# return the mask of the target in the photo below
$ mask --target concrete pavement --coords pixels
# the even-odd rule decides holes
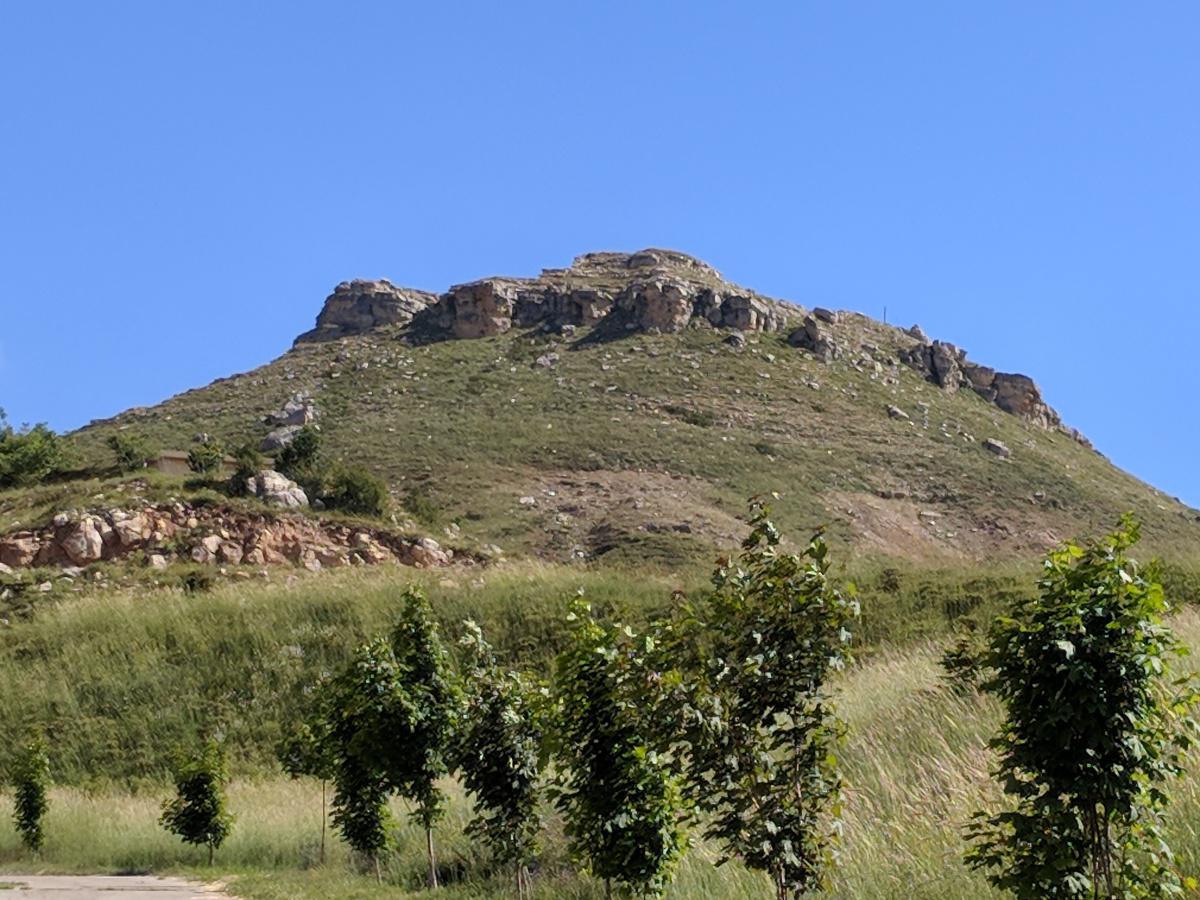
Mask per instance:
[[[0,900],[100,900],[230,900],[229,896],[218,889],[174,878],[161,878],[154,876],[31,876],[0,874]]]

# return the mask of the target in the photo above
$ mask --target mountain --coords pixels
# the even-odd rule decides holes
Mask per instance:
[[[340,284],[326,300],[313,330],[299,336],[292,350],[267,365],[88,426],[74,436],[83,459],[99,466],[109,457],[104,441],[117,431],[142,437],[161,448],[186,449],[197,433],[213,434],[229,446],[267,438],[271,413],[292,399],[313,412],[331,455],[378,472],[404,508],[468,541],[550,558],[678,561],[704,557],[737,541],[747,496],[777,491],[777,516],[790,528],[827,525],[835,541],[867,556],[929,561],[1032,557],[1063,538],[1104,528],[1129,509],[1143,518],[1148,542],[1160,552],[1183,552],[1200,538],[1198,513],[1111,465],[1045,403],[1033,380],[975,363],[958,347],[851,312],[804,308],[730,283],[709,265],[679,252],[647,250],[636,253],[591,253],[532,278],[493,277],[457,285],[437,294],[361,279]],[[286,441],[294,427],[273,435],[274,445]]]

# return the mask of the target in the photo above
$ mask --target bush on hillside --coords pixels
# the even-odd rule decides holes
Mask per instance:
[[[188,455],[188,465],[190,470],[202,476],[209,476],[219,471],[224,459],[224,448],[219,442],[213,439],[209,439],[193,446]]]
[[[387,511],[389,500],[387,485],[383,480],[362,468],[338,468],[329,480],[326,493],[321,497],[327,508],[339,510],[350,514],[377,517],[383,517]]]
[[[279,451],[275,461],[276,470],[303,485],[317,474],[321,467],[322,445],[322,436],[319,430],[311,425],[306,425],[297,432],[290,443]]]
[[[113,434],[106,441],[107,446],[113,452],[118,469],[124,472],[134,471],[145,467],[154,455],[145,441],[135,436],[120,434]]]
[[[0,488],[5,488],[33,484],[63,470],[66,464],[66,454],[60,438],[45,423],[15,429],[9,424],[2,409],[0,409]]]
[[[247,496],[249,492],[248,484],[249,480],[255,477],[264,467],[263,457],[253,444],[247,443],[237,448],[233,453],[235,464],[235,470],[228,483],[227,488],[228,492],[231,496],[240,497]]]

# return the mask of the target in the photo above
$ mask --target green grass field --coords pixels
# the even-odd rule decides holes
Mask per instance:
[[[995,896],[981,877],[961,866],[961,828],[972,811],[996,799],[987,775],[990,758],[985,742],[998,722],[998,708],[984,697],[957,694],[944,684],[938,664],[939,644],[921,641],[908,647],[882,650],[848,672],[837,687],[841,710],[851,728],[843,757],[847,786],[844,839],[830,897],[842,900],[975,900]],[[385,885],[377,886],[372,875],[355,873],[346,849],[331,834],[326,865],[319,866],[320,786],[265,776],[236,782],[231,789],[231,808],[239,818],[212,871],[203,864],[203,851],[184,847],[157,827],[156,818],[167,788],[151,782],[129,787],[59,788],[53,792],[46,850],[33,861],[18,846],[6,806],[0,808],[0,863],[6,871],[139,871],[176,872],[227,883],[231,891],[250,900],[401,897],[420,893],[423,863],[421,838],[397,806],[396,848],[385,867]],[[486,860],[477,857],[460,833],[470,810],[458,787],[449,783],[450,813],[438,829],[441,865],[448,885],[442,896],[453,899],[515,896],[504,877],[486,875]],[[678,900],[770,897],[770,883],[733,862],[717,869],[715,848],[700,842],[690,851],[666,897]],[[596,898],[603,896],[600,884],[574,873],[565,858],[560,823],[548,813],[537,881],[537,897]],[[1200,872],[1200,762],[1197,758],[1177,793],[1168,828],[1182,868],[1190,873]],[[1200,615],[1190,609],[1174,619],[1175,627],[1191,646],[1200,646]]]

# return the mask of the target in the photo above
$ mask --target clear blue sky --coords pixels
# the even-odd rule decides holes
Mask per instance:
[[[887,2],[665,3],[66,2],[3,0],[0,5],[0,401],[15,422],[46,420],[64,430],[270,360],[311,324],[331,286],[348,277],[381,277],[431,290],[490,273],[530,274],[588,250],[671,246],[707,259],[733,279],[779,297],[879,314],[964,346],[977,361],[1035,376],[1051,402],[1121,466],[1200,506],[1196,365],[1200,318],[1200,4]]]

